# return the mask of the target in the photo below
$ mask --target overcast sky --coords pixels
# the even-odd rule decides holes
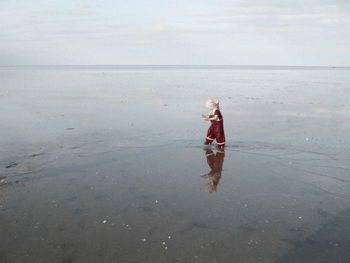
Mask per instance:
[[[220,64],[247,65],[319,65],[350,66],[350,0],[172,0],[102,0],[98,1],[58,0],[0,0],[0,65],[29,64]]]

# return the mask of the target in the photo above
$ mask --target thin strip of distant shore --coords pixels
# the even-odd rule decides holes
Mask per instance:
[[[277,65],[10,65],[6,66],[0,66],[0,70],[350,70],[350,67],[344,66],[299,66]]]

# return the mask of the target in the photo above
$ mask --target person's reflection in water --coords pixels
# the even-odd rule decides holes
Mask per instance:
[[[215,153],[210,149],[205,149],[205,153],[207,160],[207,162],[210,168],[211,169],[209,173],[200,176],[203,178],[207,178],[209,181],[205,186],[204,188],[206,192],[210,193],[217,192],[217,188],[220,180],[221,178],[221,174],[225,155],[225,151],[223,150],[218,150],[215,155]]]

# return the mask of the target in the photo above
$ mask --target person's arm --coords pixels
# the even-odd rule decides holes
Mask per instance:
[[[209,119],[209,115],[205,115],[203,114],[201,115],[204,120],[208,121]]]
[[[202,117],[203,119],[208,121],[211,120],[219,120],[219,119],[218,115],[202,115]]]
[[[217,120],[215,121],[219,120],[219,119],[218,115],[214,115],[210,117],[209,115],[208,121],[209,120]]]

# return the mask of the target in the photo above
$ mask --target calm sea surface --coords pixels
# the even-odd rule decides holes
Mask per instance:
[[[0,67],[0,262],[240,262],[244,263],[257,262],[348,262],[350,257],[350,68],[304,67],[215,66],[23,66],[19,67]],[[217,151],[215,147],[203,148],[202,143],[209,125],[200,118],[201,113],[207,113],[204,102],[209,98],[219,98],[224,121],[227,143],[226,151]]]

